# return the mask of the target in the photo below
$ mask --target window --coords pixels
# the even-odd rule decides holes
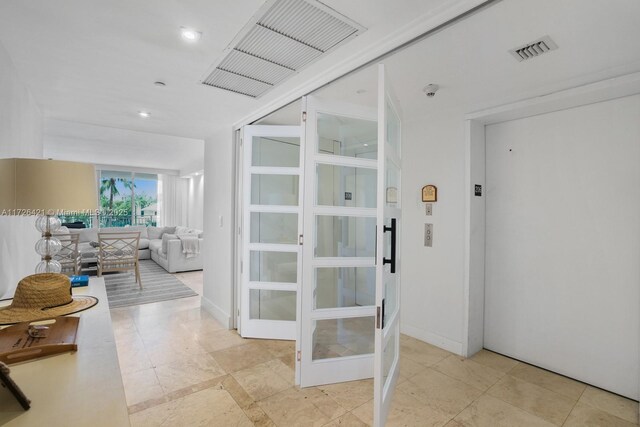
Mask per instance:
[[[156,225],[158,210],[158,175],[154,174],[103,170],[98,170],[98,183],[99,204],[98,208],[99,215],[95,216],[88,213],[77,215],[68,215],[60,216],[62,224],[70,228],[91,228],[95,224],[99,227],[121,227],[129,225]]]
[[[100,174],[99,184],[100,206],[99,227],[120,227],[128,225],[157,225],[157,210],[158,178],[156,174],[110,171],[102,170]]]
[[[135,173],[134,176],[134,190],[135,222],[136,225],[150,225],[154,226],[157,224],[158,204],[158,176],[154,174]]]

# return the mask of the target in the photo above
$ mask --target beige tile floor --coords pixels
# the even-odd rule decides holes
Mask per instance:
[[[366,426],[372,423],[372,380],[367,380],[302,389],[293,386],[294,366],[294,347],[292,342],[242,339],[235,331],[228,331],[201,308],[199,296],[177,300],[111,310],[125,389],[132,426]],[[468,360],[407,336],[403,336],[401,342],[401,372],[387,426],[631,426],[638,425],[638,403],[575,381],[484,350]],[[200,294],[202,290],[202,273],[196,272],[175,275]]]

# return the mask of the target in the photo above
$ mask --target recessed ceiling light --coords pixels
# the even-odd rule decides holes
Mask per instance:
[[[145,111],[139,111],[138,114],[140,117],[144,118],[148,118],[152,115],[149,112]]]
[[[363,145],[364,147],[368,147],[370,145],[368,143],[364,143]]]
[[[161,81],[155,81],[154,84],[155,86],[162,87],[166,86],[166,83],[165,83]]]
[[[180,28],[182,38],[187,41],[192,42],[196,42],[201,38],[202,34],[201,32],[194,29],[183,27]]]

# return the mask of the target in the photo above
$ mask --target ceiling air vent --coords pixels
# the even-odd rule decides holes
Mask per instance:
[[[508,51],[520,62],[526,60],[542,55],[544,53],[554,50],[558,48],[557,44],[548,36],[544,36],[544,37],[520,47]]]
[[[324,54],[349,40],[366,29],[316,0],[269,0],[234,39],[214,65],[210,68],[201,81],[202,84],[257,98],[309,64],[317,60]]]

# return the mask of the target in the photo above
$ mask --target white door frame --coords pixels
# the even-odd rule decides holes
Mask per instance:
[[[242,271],[243,247],[241,229],[243,218],[243,200],[242,196],[243,180],[243,163],[244,159],[243,152],[243,142],[241,129],[237,129],[233,131],[234,147],[234,202],[235,212],[232,228],[234,248],[234,271],[232,293],[232,310],[236,311],[230,314],[230,328],[239,330],[241,326],[240,311],[240,297],[242,278]]]
[[[377,214],[376,307],[377,311],[375,335],[374,392],[374,427],[384,426],[390,410],[396,384],[399,377],[400,345],[401,275],[402,259],[401,255],[402,215],[402,180],[401,176],[402,134],[402,112],[396,99],[385,71],[385,66],[381,62],[378,66],[378,143]],[[396,201],[388,200],[390,187],[387,174],[391,167],[395,167],[397,172],[395,185]],[[395,310],[390,313],[385,311],[387,299],[389,295],[387,285],[395,279],[394,297],[395,301]],[[390,137],[397,139],[395,148],[388,140],[389,134],[388,126],[390,113],[397,119],[397,133]],[[385,366],[388,362],[385,358],[386,349],[392,349],[393,359],[390,364],[388,374],[385,378]],[[386,253],[387,249],[385,241],[388,232],[390,244],[390,253]]]
[[[472,113],[466,115],[465,157],[465,249],[464,294],[465,308],[463,312],[463,356],[469,357],[482,349],[484,340],[485,244],[485,126],[488,125],[567,109],[628,96],[640,93],[640,72],[639,72],[565,90],[546,95]],[[474,196],[475,185],[482,185],[482,197]]]

